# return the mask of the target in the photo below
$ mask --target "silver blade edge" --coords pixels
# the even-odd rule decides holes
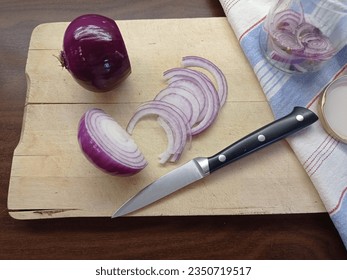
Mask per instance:
[[[208,162],[207,158],[200,157],[192,160],[166,174],[150,184],[135,195],[122,205],[112,216],[112,218],[123,216],[145,207],[175,192],[184,187],[209,175],[209,169]]]

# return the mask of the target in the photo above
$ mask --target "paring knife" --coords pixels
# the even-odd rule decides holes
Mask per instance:
[[[197,157],[161,177],[143,189],[121,206],[112,216],[112,218],[123,216],[130,213],[145,207],[196,181],[201,179],[221,168],[241,158],[284,138],[312,124],[319,119],[317,115],[308,109],[301,107],[295,107],[291,113],[255,131],[227,147],[221,151],[210,157]]]

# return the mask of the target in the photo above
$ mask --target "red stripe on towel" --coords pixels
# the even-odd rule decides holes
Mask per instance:
[[[332,210],[328,212],[331,215],[338,210],[340,206],[344,196],[345,195],[347,191],[347,187],[345,187],[341,194],[341,195],[337,204]]]
[[[244,36],[255,27],[261,23],[266,17],[265,15],[264,17],[250,27],[242,34],[241,35],[239,38],[239,41],[241,41]]]

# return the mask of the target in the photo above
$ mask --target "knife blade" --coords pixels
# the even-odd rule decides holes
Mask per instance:
[[[318,120],[317,115],[309,109],[302,107],[294,107],[293,111],[287,115],[264,126],[256,130],[212,156],[208,157],[197,157],[161,177],[140,191],[121,206],[112,216],[112,218],[123,216],[136,211],[145,207],[207,176],[221,168],[239,159],[282,139],[312,124]]]

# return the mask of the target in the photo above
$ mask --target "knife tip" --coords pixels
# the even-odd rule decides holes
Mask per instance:
[[[122,215],[117,212],[115,212],[111,217],[112,219],[115,218],[122,216]]]
[[[127,208],[123,206],[119,208],[111,217],[111,218],[115,218],[127,215],[128,214],[132,212],[130,211],[124,208]]]

